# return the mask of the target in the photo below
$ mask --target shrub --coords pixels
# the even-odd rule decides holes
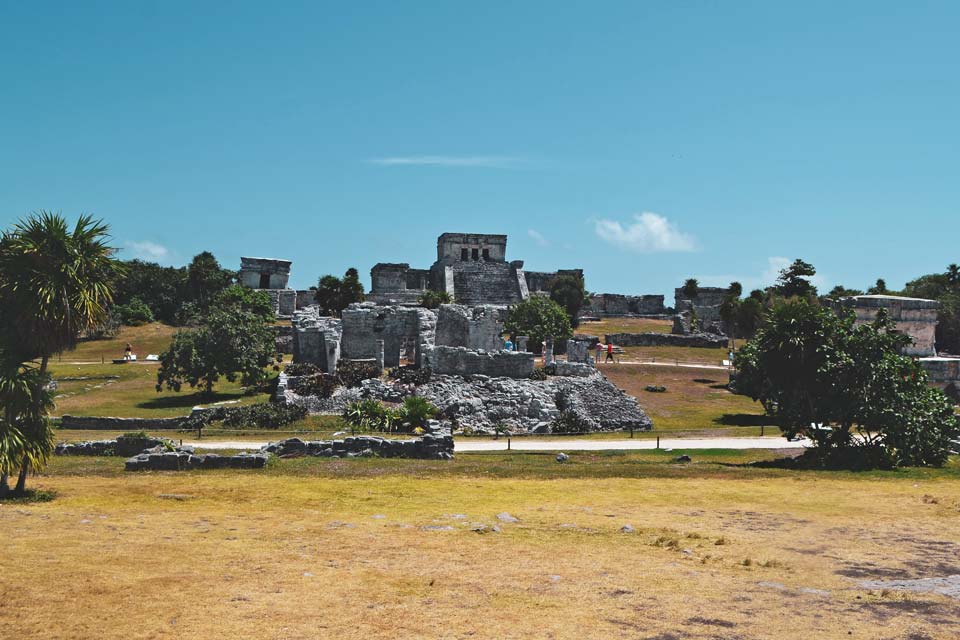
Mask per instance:
[[[402,406],[400,409],[400,416],[403,422],[408,423],[412,428],[425,427],[428,420],[434,419],[441,413],[437,407],[421,396],[410,396],[405,398]]]
[[[430,367],[419,368],[409,365],[388,369],[387,376],[405,384],[412,384],[417,386],[425,384],[430,381],[432,374]]]
[[[291,363],[284,368],[284,372],[290,376],[305,376],[317,374],[322,372],[318,366],[312,363]]]
[[[333,392],[340,384],[338,377],[334,375],[323,373],[314,374],[296,377],[291,379],[291,388],[296,394],[307,396],[318,396],[324,398],[329,398]]]
[[[267,402],[235,407],[217,407],[197,413],[191,416],[182,425],[184,429],[197,429],[205,427],[215,422],[222,422],[224,426],[238,428],[248,428],[275,429],[303,419],[307,414],[306,408],[297,405]]]
[[[427,290],[419,297],[418,302],[421,306],[430,309],[436,309],[442,304],[448,304],[453,302],[453,298],[446,292],[431,290]]]
[[[529,343],[534,352],[538,352],[543,341],[548,337],[553,337],[555,342],[555,352],[559,352],[573,333],[569,317],[564,309],[551,299],[541,296],[532,296],[511,307],[504,329],[511,335],[524,335],[529,336]]]
[[[529,374],[528,378],[532,380],[538,381],[542,381],[546,380],[548,376],[546,370],[541,367],[536,368]]]
[[[573,434],[589,432],[591,429],[591,425],[581,417],[572,411],[565,410],[552,422],[551,429],[552,433],[569,434]]]
[[[154,321],[154,317],[150,308],[139,297],[133,297],[127,304],[117,305],[114,310],[118,318],[123,325],[132,326],[140,326]]]
[[[344,411],[343,416],[344,420],[356,431],[382,430],[392,428],[396,421],[392,411],[388,409],[377,400],[368,399],[351,402]]]
[[[337,371],[337,375],[342,385],[350,388],[359,386],[363,380],[380,377],[381,371],[374,362],[367,361],[345,360],[341,360],[338,364]]]

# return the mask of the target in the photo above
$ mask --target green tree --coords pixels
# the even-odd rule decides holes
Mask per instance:
[[[149,307],[154,318],[167,324],[175,324],[179,308],[187,301],[187,268],[163,267],[154,263],[137,260],[124,261],[124,276],[117,281],[114,301],[118,306],[128,304],[136,297]]]
[[[320,278],[316,289],[315,298],[322,311],[328,315],[339,316],[346,307],[355,302],[362,302],[364,298],[364,288],[359,279],[359,274],[355,268],[349,268],[342,279],[332,275],[325,275]]]
[[[239,379],[244,386],[255,386],[263,384],[269,376],[266,367],[276,361],[275,335],[263,317],[238,307],[227,307],[213,311],[205,317],[198,329],[180,331],[175,335],[170,347],[161,355],[156,388],[159,393],[164,388],[179,392],[184,384],[200,389],[204,395],[211,395],[215,384],[222,378],[232,382]]]
[[[150,307],[145,304],[140,298],[134,297],[126,304],[120,305],[116,305],[113,309],[122,324],[128,326],[140,326],[154,321],[154,317]]]
[[[532,349],[536,352],[547,337],[553,337],[558,343],[563,343],[571,337],[573,333],[569,318],[565,310],[552,300],[542,296],[531,296],[510,308],[505,325],[506,331],[512,335],[522,335],[529,336]]]
[[[841,285],[834,286],[826,296],[829,299],[836,300],[845,297],[847,297],[863,295],[863,291],[855,289],[849,289]]]
[[[867,294],[872,295],[885,295],[890,293],[887,287],[885,280],[879,277],[876,281],[875,285],[867,290]]]
[[[213,254],[205,250],[194,257],[187,269],[187,300],[194,303],[202,310],[206,310],[215,295],[234,282],[236,276],[235,272],[223,269]]]
[[[449,304],[453,302],[453,300],[449,293],[440,291],[430,290],[426,290],[418,299],[419,306],[429,309],[436,309],[442,304]]]
[[[573,327],[579,324],[578,317],[581,309],[587,301],[587,296],[584,286],[583,278],[573,274],[562,274],[553,278],[548,285],[549,298],[565,309]]]
[[[894,325],[882,311],[873,323],[856,325],[852,313],[837,314],[801,298],[789,301],[777,301],[755,338],[737,352],[736,390],[759,400],[788,436],[808,436],[816,446],[812,457],[831,465],[941,465],[946,459],[951,440],[957,437],[960,427],[944,395],[928,387],[925,373],[916,361],[899,354],[910,338],[894,332]]]
[[[267,292],[262,290],[256,290],[240,285],[231,285],[218,293],[214,298],[212,307],[216,309],[233,308],[248,312],[260,318],[266,322],[272,322],[275,318],[272,300]]]
[[[741,283],[737,281],[732,281],[728,288],[728,296],[734,298],[740,298],[743,293],[743,287]]]
[[[363,302],[365,298],[364,293],[364,287],[360,281],[358,272],[356,268],[349,268],[345,273],[341,282],[340,299],[340,312],[351,304],[357,302]]]
[[[686,299],[692,300],[697,297],[699,286],[698,280],[694,278],[689,278],[683,283],[682,292]]]
[[[781,270],[774,288],[775,293],[785,298],[796,297],[808,297],[816,294],[816,289],[810,280],[816,273],[814,266],[800,259],[796,259],[791,265]]]
[[[122,274],[122,266],[113,257],[115,250],[109,246],[108,225],[89,216],[81,216],[72,229],[62,215],[41,211],[17,223],[0,238],[0,306],[4,308],[3,349],[15,362],[40,361],[33,382],[37,386],[33,394],[33,415],[36,421],[21,430],[34,454],[24,455],[16,488],[21,493],[25,491],[27,475],[32,464],[44,461],[52,443],[48,422],[39,418],[46,415],[41,387],[46,385],[48,364],[51,356],[74,348],[81,333],[104,321],[112,304],[115,283]]]

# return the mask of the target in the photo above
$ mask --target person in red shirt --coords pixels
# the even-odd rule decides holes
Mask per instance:
[[[608,342],[607,345],[607,350],[606,355],[605,362],[609,362],[613,361],[615,362],[613,351],[613,344]]]

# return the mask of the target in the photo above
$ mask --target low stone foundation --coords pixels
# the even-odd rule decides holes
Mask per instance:
[[[283,457],[316,456],[341,458],[372,457],[426,459],[437,459],[448,460],[453,458],[454,444],[452,436],[448,433],[426,434],[420,438],[411,440],[396,440],[370,436],[360,436],[348,437],[341,440],[313,441],[305,441],[295,438],[269,444],[260,451],[264,454],[275,454]]]
[[[680,334],[673,334],[648,332],[646,333],[629,333],[607,334],[605,338],[606,343],[612,343],[616,345],[625,347],[636,346],[679,346],[703,348],[712,348],[723,349],[728,347],[729,341],[726,336],[706,333]]]
[[[129,457],[137,454],[145,450],[160,446],[173,446],[173,441],[163,438],[135,438],[120,436],[112,440],[89,441],[73,443],[63,443],[57,444],[54,450],[54,455],[112,456]]]
[[[231,456],[222,456],[215,454],[196,455],[187,451],[177,451],[173,452],[145,452],[125,460],[125,471],[179,471],[201,469],[258,469],[264,467],[269,457],[267,453],[242,453]]]

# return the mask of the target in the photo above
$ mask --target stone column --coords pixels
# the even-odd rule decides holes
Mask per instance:
[[[546,346],[544,350],[544,364],[547,365],[554,363],[554,341],[553,337],[547,337],[545,341],[546,342]]]
[[[528,336],[516,336],[516,345],[517,351],[522,352],[527,352],[527,345],[529,338]]]
[[[375,358],[377,367],[382,371],[384,367],[385,347],[385,340],[376,340],[376,353]]]

